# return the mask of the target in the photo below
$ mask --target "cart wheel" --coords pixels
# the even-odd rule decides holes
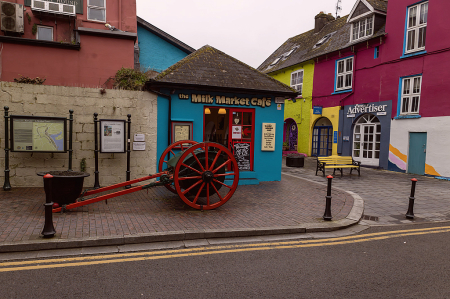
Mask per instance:
[[[181,151],[185,150],[190,147],[190,146],[198,143],[198,142],[190,140],[182,140],[184,141],[179,141],[172,144],[168,147],[165,150],[161,156],[158,165],[158,172],[161,172],[168,168],[168,164],[167,163],[170,158],[171,153],[174,157],[175,155],[174,148],[177,147],[177,149],[181,149]],[[176,194],[178,194],[177,193],[173,184],[166,184],[165,187],[172,192]],[[190,145],[185,145],[188,144]]]
[[[236,160],[231,152],[225,147],[218,143],[204,142],[192,146],[183,153],[175,166],[174,175],[174,182],[175,188],[179,196],[186,204],[196,209],[207,210],[216,208],[222,205],[231,198],[237,187],[239,179],[239,172]]]

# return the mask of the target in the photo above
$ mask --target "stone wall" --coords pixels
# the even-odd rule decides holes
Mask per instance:
[[[80,171],[82,158],[86,159],[86,170],[90,175],[85,181],[84,187],[92,187],[94,183],[94,169],[95,165],[94,152],[94,126],[93,115],[96,111],[101,119],[127,119],[127,114],[131,114],[131,142],[134,134],[145,134],[146,147],[145,151],[131,151],[131,179],[137,178],[156,172],[157,109],[157,97],[154,93],[105,89],[107,93],[101,94],[100,89],[56,86],[39,86],[6,82],[0,82],[0,100],[2,111],[4,106],[9,106],[9,115],[23,115],[69,117],[69,109],[74,110],[73,134],[73,171]],[[12,188],[19,187],[43,187],[42,177],[36,176],[37,172],[52,170],[67,170],[69,161],[67,153],[36,153],[10,152],[10,180]],[[99,176],[100,185],[104,186],[121,182],[126,180],[126,153],[99,153]],[[4,117],[0,119],[0,177],[2,187],[4,180],[5,158],[5,124]]]

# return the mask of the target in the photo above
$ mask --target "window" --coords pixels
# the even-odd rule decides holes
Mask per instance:
[[[321,38],[315,45],[313,48],[314,48],[318,47],[322,45],[326,42],[332,37],[330,36],[332,36],[337,32],[333,32],[331,33],[330,33]]]
[[[292,87],[298,91],[301,96],[302,94],[303,77],[304,71],[302,70],[297,70],[299,71],[292,72],[291,75],[291,87]]]
[[[277,57],[270,65],[270,66],[274,66],[276,64],[280,61],[281,57]]]
[[[418,114],[419,110],[422,76],[414,76],[412,77],[402,78],[401,87],[400,115]]]
[[[356,40],[369,36],[373,34],[373,16],[369,17],[353,23],[351,29],[352,27],[352,41]]]
[[[428,3],[427,2],[412,6],[408,8],[407,16],[406,37],[406,44],[405,53],[415,52],[425,49],[426,31],[427,25]]]
[[[380,58],[379,57],[379,46],[376,46],[374,49],[374,59]]]
[[[88,0],[88,20],[98,21],[102,22],[106,22],[106,11],[105,0]]]
[[[337,61],[336,64],[336,84],[335,89],[336,91],[350,89],[352,88],[353,65],[353,57],[349,57]]]
[[[53,41],[53,29],[52,27],[38,26],[37,25],[36,39],[40,40]]]

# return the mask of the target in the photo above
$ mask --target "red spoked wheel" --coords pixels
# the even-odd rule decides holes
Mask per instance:
[[[161,156],[158,165],[158,171],[159,173],[163,171],[169,167],[167,163],[170,158],[170,153],[174,156],[177,154],[173,151],[178,149],[182,151],[187,149],[191,146],[195,144],[198,144],[198,142],[190,140],[182,140],[184,141],[179,141],[172,144],[168,147],[165,150]],[[174,187],[173,184],[166,184],[165,187],[169,190],[174,193],[178,193],[177,192]]]
[[[225,147],[218,143],[204,142],[192,146],[183,153],[177,163],[174,172],[174,185],[177,192],[181,199],[188,205],[196,209],[205,210],[214,209],[222,205],[230,199],[234,193],[237,187],[239,179],[239,172],[236,160],[231,152]]]

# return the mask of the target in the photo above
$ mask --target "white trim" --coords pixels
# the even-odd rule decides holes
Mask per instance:
[[[295,89],[300,92],[300,97],[303,93],[303,89],[304,75],[304,69],[298,69],[300,70],[293,71],[290,75],[290,86],[294,88]],[[293,84],[292,79],[293,75],[298,73],[302,73],[302,78],[301,83]],[[301,89],[301,90],[298,89],[299,85]]]
[[[354,56],[353,56],[341,59],[336,62],[336,67],[335,74],[336,82],[335,91],[338,91],[352,89],[353,78],[354,74]],[[345,84],[346,75],[348,75],[349,74],[353,75],[352,76],[349,87],[348,85],[347,87]],[[350,71],[347,70],[347,60],[348,60],[351,59],[352,63],[352,70]],[[342,73],[339,73],[339,63],[342,61],[344,64],[344,68]],[[338,87],[339,81],[339,77],[343,77],[343,82],[342,87]]]
[[[422,47],[418,47],[419,37],[419,32],[421,28],[425,28],[426,31],[427,29],[427,22],[423,24],[419,24],[420,18],[420,7],[425,4],[429,5],[428,1],[424,2],[422,2],[416,5],[413,5],[407,8],[406,21],[405,41],[405,54],[407,54],[425,50],[425,45]],[[409,27],[409,20],[410,10],[413,8],[417,8],[416,11],[416,24],[413,26]],[[408,50],[408,33],[412,31],[414,31],[414,44],[412,49]],[[427,8],[427,19],[428,17],[428,6]],[[426,37],[424,43],[425,44],[426,42]]]
[[[371,37],[374,33],[375,19],[375,15],[373,15],[371,16],[372,20],[372,24],[371,33],[362,37],[359,37],[359,34],[360,30],[358,25],[358,38],[354,39],[353,38],[353,28],[355,23],[359,23],[363,21],[365,22],[365,26],[367,27],[367,19],[371,18],[369,17],[365,18],[358,21],[352,22],[350,28],[350,42],[352,42],[362,40],[365,38]],[[367,30],[366,28],[365,31]]]
[[[51,33],[52,37],[51,41],[54,41],[54,32],[53,27],[49,26],[47,26],[37,25],[36,38],[38,40],[42,40],[44,39],[39,39],[39,28],[47,28],[51,29]]]
[[[401,96],[400,101],[400,115],[419,115],[420,107],[421,90],[422,80],[422,75],[418,75],[420,76],[415,76],[403,78],[402,77],[402,81],[400,95]],[[420,77],[419,91],[415,93],[414,92],[414,79],[415,79]],[[413,98],[418,98],[417,107],[417,111],[413,112],[412,111],[412,106]],[[410,85],[409,84],[409,88],[408,93],[404,94],[404,89],[405,81],[408,80]],[[408,99],[407,111],[403,113],[403,105],[404,99]]]
[[[94,6],[96,5],[91,5],[89,4],[90,0],[87,0],[87,20],[95,22],[104,23],[106,23],[107,16],[106,15],[106,0],[102,0],[104,1],[104,7]],[[89,16],[89,10],[90,8],[102,10],[104,10],[104,14],[105,16],[104,21],[102,20],[90,19]]]
[[[347,20],[347,24],[348,23],[354,20],[354,19],[351,18],[353,14],[360,2],[363,2],[370,11],[371,14],[375,12],[374,9],[367,1],[363,0],[358,0],[353,7],[351,11]],[[369,12],[367,13],[364,14],[369,14]],[[357,18],[361,16],[356,17]]]

